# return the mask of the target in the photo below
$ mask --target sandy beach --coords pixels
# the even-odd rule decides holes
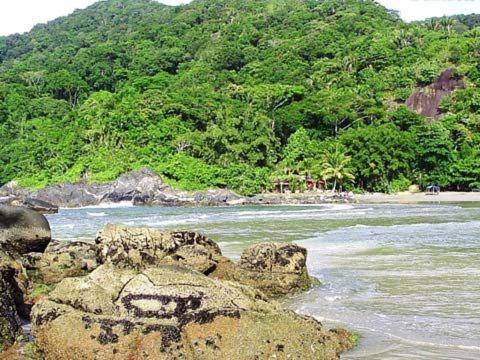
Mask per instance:
[[[422,192],[418,193],[402,192],[403,193],[391,194],[385,194],[379,193],[355,195],[355,199],[360,203],[427,203],[425,202],[434,203],[443,203],[476,202],[480,202],[480,192],[443,192],[438,195],[427,195]]]

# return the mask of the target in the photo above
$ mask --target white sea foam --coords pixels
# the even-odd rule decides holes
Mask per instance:
[[[130,201],[124,201],[120,202],[114,203],[107,202],[96,205],[87,206],[78,208],[75,209],[100,209],[121,208],[129,208],[134,207],[133,203]],[[72,209],[62,208],[64,210],[70,210]]]
[[[95,217],[104,217],[108,215],[104,212],[101,212],[97,213],[87,212],[88,216]]]
[[[226,247],[236,245],[240,245],[245,243],[246,242],[238,241],[221,241],[216,243],[221,247]]]

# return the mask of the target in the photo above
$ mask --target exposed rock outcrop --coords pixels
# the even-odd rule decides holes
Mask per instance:
[[[307,250],[294,244],[282,243],[264,243],[255,245],[245,250],[239,263],[235,263],[223,256],[219,247],[215,242],[203,235],[192,232],[164,232],[158,229],[146,228],[136,228],[119,225],[107,225],[98,234],[96,240],[98,251],[98,262],[112,264],[118,267],[138,269],[161,265],[171,264],[186,267],[217,278],[235,281],[262,291],[269,297],[276,297],[308,289],[316,281],[308,275],[306,265]]]
[[[58,206],[49,203],[38,199],[28,198],[26,198],[20,205],[29,209],[33,210],[42,214],[54,214],[58,213],[59,210]]]
[[[104,195],[102,200],[108,202],[114,202],[131,201],[134,203],[139,203],[152,198],[157,194],[169,190],[168,186],[164,184],[160,176],[151,170],[145,168],[138,171],[130,172],[120,176],[117,180],[112,183],[110,191]]]
[[[30,192],[25,189],[21,188],[16,182],[13,181],[6,184],[0,188],[0,205],[17,206],[21,206],[33,210],[42,214],[49,214],[58,213],[58,206],[56,206],[44,201],[30,197]]]
[[[192,232],[163,232],[157,229],[147,228],[136,228],[109,224],[98,233],[96,240],[99,262],[112,264],[119,267],[128,268],[144,268],[150,266],[173,264],[190,268],[206,274],[215,270],[222,255],[220,249],[217,244],[205,236]]]
[[[260,243],[247,248],[242,254],[240,261],[236,264],[229,262],[223,262],[212,275],[219,278],[238,282],[258,289],[270,297],[276,297],[294,293],[306,290],[318,281],[309,276],[306,265],[307,253],[306,249],[295,244],[283,243]]]
[[[61,184],[47,187],[29,195],[33,198],[48,202],[62,207],[71,208],[97,205],[103,203],[108,203],[131,202],[135,204],[148,204],[150,199],[159,194],[172,192],[170,188],[164,184],[160,176],[148,169],[141,169],[141,170],[130,172],[123,175],[115,181],[104,184],[90,184],[86,183],[66,184]]]
[[[229,205],[244,204],[246,199],[240,196],[234,192],[230,190],[224,189],[220,189],[216,190],[209,190],[201,192],[196,192],[194,196],[195,202],[203,206]]]
[[[454,90],[465,87],[464,81],[460,78],[454,76],[454,69],[446,69],[434,83],[426,87],[417,89],[406,101],[406,105],[412,110],[426,117],[437,118],[440,116],[440,104],[444,97],[451,95]]]
[[[0,350],[5,349],[14,344],[18,336],[22,334],[20,315],[23,311],[22,307],[23,301],[23,295],[25,287],[24,280],[25,280],[23,270],[20,264],[14,256],[4,251],[0,250]]]
[[[44,253],[32,253],[26,254],[23,258],[23,264],[27,271],[30,280],[35,284],[54,285],[60,282],[65,278],[83,276],[91,272],[98,267],[97,260],[97,252],[94,244],[82,242],[63,242],[53,240],[46,249]]]
[[[51,232],[49,224],[46,218],[42,215],[32,210],[21,207],[7,206],[0,206],[0,248],[13,253],[24,254],[31,252],[43,252],[48,245],[51,239]]]
[[[244,205],[281,204],[319,204],[335,202],[349,202],[355,199],[317,193],[301,194],[268,194],[251,197],[243,197],[228,189],[215,189],[203,191],[189,192],[174,189],[164,183],[159,175],[148,169],[140,169],[123,175],[114,182],[103,184],[90,184],[83,182],[72,184],[68,183],[50,186],[35,192],[31,192],[20,188],[14,183],[10,183],[0,188],[0,204],[19,205],[33,208],[42,212],[54,212],[56,207],[73,208],[100,205],[98,204],[127,202],[137,206],[211,206]],[[41,202],[44,206],[38,206]]]
[[[269,358],[314,359],[337,359],[344,343],[336,332],[327,332],[318,321],[279,308],[278,304],[265,302],[260,294],[247,287],[210,278],[197,272],[178,267],[166,266],[145,269],[139,272],[104,265],[85,278],[71,278],[63,280],[49,296],[43,299],[34,306],[32,314],[32,329],[37,344],[44,352],[47,359],[63,360],[90,359],[196,359],[262,359]]]

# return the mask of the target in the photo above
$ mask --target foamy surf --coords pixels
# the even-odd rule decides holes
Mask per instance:
[[[104,212],[101,212],[97,213],[87,212],[87,215],[93,217],[104,217],[108,215]]]
[[[460,207],[449,205],[369,205],[333,204],[306,206],[277,206],[202,208],[131,208],[131,204],[116,204],[112,207],[101,205],[85,210],[62,210],[60,214],[49,217],[55,239],[94,241],[96,232],[108,222],[138,226],[148,226],[169,230],[192,230],[202,232],[216,241],[229,258],[238,259],[243,249],[252,244],[263,241],[277,241],[294,242],[307,248],[309,273],[320,279],[322,285],[291,299],[292,308],[316,317],[336,327],[346,327],[360,333],[363,337],[357,350],[341,357],[356,359],[409,359],[431,358],[436,359],[476,359],[480,342],[480,300],[477,295],[480,290],[480,267],[478,261],[480,257],[480,207]],[[90,216],[86,213],[106,213],[108,216]],[[439,343],[449,345],[445,348],[437,347]]]

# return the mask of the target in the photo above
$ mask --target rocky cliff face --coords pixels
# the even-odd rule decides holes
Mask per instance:
[[[454,76],[454,69],[446,69],[434,83],[426,87],[417,89],[407,100],[406,103],[407,107],[423,116],[433,118],[438,118],[440,115],[440,103],[445,97],[451,95],[454,90],[465,87],[464,81],[460,78]]]
[[[0,204],[7,204],[20,205],[32,208],[34,206],[38,209],[39,203],[43,204],[44,212],[50,212],[47,205],[54,204],[50,207],[73,208],[98,205],[104,203],[115,203],[128,202],[134,205],[159,206],[204,206],[237,204],[247,200],[228,190],[213,190],[191,193],[174,189],[164,183],[159,175],[149,169],[145,168],[127,173],[112,182],[103,184],[89,184],[80,182],[73,184],[69,183],[50,186],[35,192],[30,192],[13,183],[9,183],[0,188]]]

